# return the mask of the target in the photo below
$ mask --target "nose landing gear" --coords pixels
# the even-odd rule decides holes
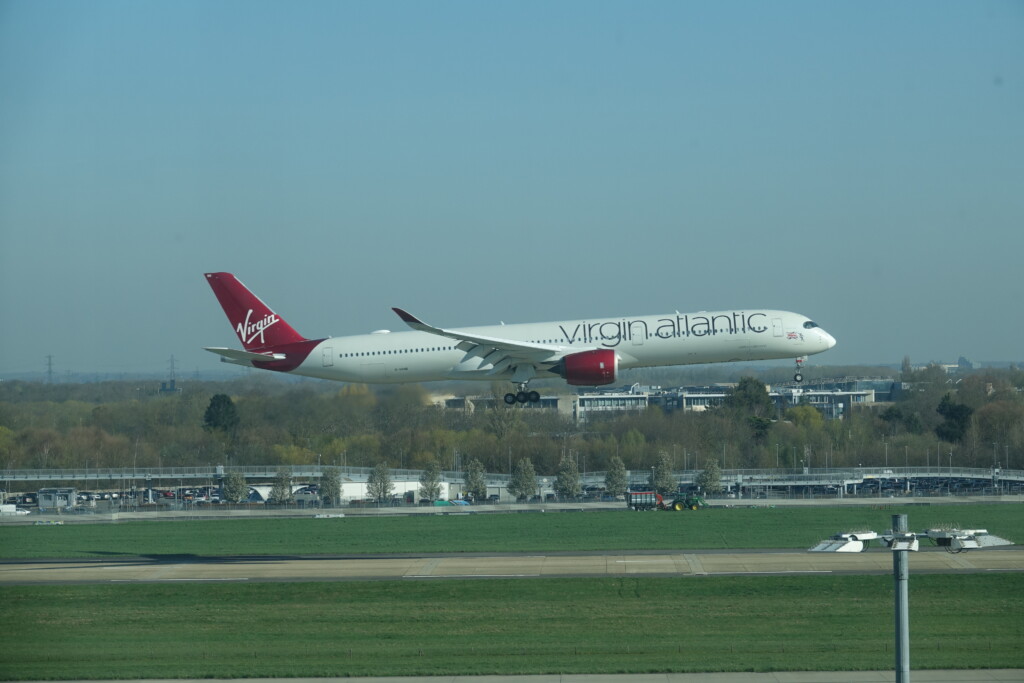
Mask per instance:
[[[796,371],[793,378],[794,382],[799,383],[803,382],[802,365],[806,360],[806,357],[800,357],[795,359],[796,367]]]

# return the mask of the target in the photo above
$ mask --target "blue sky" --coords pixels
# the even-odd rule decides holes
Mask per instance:
[[[839,364],[942,360],[1024,360],[1020,267],[1024,237],[1024,8],[1021,2],[312,2],[3,0],[0,14],[0,375],[41,371],[52,354],[56,372],[163,372],[173,354],[181,372],[218,369],[217,358],[200,347],[233,344],[233,335],[201,273],[231,270],[304,335],[314,337],[403,328],[389,307],[400,306],[439,326],[458,326],[737,308],[776,308],[807,313],[840,340],[837,347],[813,362]]]

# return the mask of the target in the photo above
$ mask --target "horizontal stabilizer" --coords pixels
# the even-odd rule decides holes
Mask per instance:
[[[270,353],[264,354],[220,347],[205,347],[206,350],[221,356],[223,361],[246,365],[252,362],[267,362],[286,359],[285,354],[279,353]]]

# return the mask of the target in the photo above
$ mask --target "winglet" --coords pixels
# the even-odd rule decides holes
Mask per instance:
[[[423,325],[424,323],[416,317],[400,308],[394,307],[392,309],[406,324],[413,325]]]
[[[443,336],[448,336],[444,330],[432,326],[426,323],[404,310],[399,308],[392,308],[406,324],[411,328],[418,331],[426,332]]]

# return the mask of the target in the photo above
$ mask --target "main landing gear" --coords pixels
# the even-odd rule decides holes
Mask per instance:
[[[794,382],[799,383],[803,382],[802,365],[806,360],[806,357],[800,357],[795,359],[796,367],[796,372],[793,378]]]
[[[527,387],[526,383],[520,383],[517,387],[518,390],[514,393],[508,393],[504,395],[504,400],[506,404],[511,405],[518,403],[522,404],[529,403],[537,403],[540,399],[540,394],[535,391],[527,391]]]

